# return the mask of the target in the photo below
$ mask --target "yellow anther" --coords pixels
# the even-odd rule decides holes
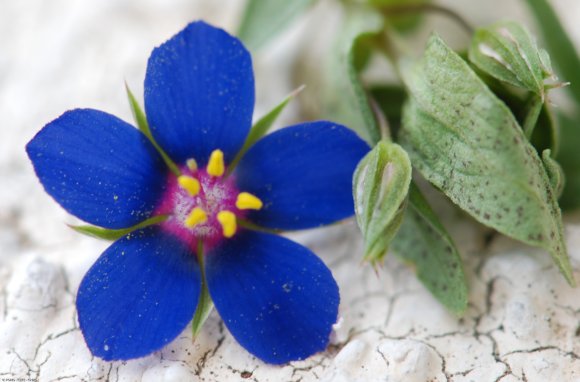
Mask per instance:
[[[225,171],[224,158],[223,153],[220,149],[216,149],[211,153],[207,167],[207,171],[210,175],[218,177],[223,175]]]
[[[191,158],[192,159],[188,159],[186,162],[187,167],[192,171],[196,171],[198,168],[197,163],[195,159]]]
[[[245,192],[241,192],[237,197],[236,203],[236,207],[241,210],[245,210],[249,209],[258,210],[262,208],[263,204],[261,200],[257,197],[249,193]]]
[[[178,182],[181,187],[187,191],[191,196],[195,196],[199,193],[200,189],[200,184],[198,180],[190,176],[184,175],[182,175],[178,177]]]
[[[184,224],[185,222],[186,227],[191,228],[199,224],[205,223],[207,220],[207,216],[206,212],[202,209],[198,207],[194,207],[186,219],[185,220]]]
[[[220,211],[217,215],[217,219],[221,225],[223,230],[223,234],[226,238],[230,238],[236,233],[237,229],[236,217],[235,214],[229,211]]]

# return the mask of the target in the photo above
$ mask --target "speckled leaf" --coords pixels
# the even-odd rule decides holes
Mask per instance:
[[[469,48],[469,60],[475,64],[478,68],[495,78],[515,86],[520,87],[535,93],[543,100],[545,91],[544,81],[554,76],[547,53],[543,50],[539,49],[528,31],[517,22],[507,22],[500,22],[484,28],[478,29],[475,33]]]
[[[399,139],[408,152],[414,166],[432,183],[439,188],[455,203],[483,224],[530,245],[543,248],[550,252],[554,260],[569,283],[575,284],[565,244],[560,210],[541,159],[526,138],[510,110],[492,93],[463,60],[438,37],[433,35],[423,56],[414,65],[403,68],[403,77],[411,95],[403,113],[403,127]]]
[[[314,0],[269,0],[265,1],[255,0],[249,0],[246,6],[238,34],[239,38],[243,41],[247,48],[253,51],[258,49],[274,37],[283,31],[293,20],[305,11],[308,7],[314,3]]]
[[[398,145],[390,142],[380,141],[375,148],[364,157],[359,164],[354,174],[353,181],[353,191],[357,221],[365,240],[365,250],[364,259],[374,264],[383,259],[387,252],[390,242],[397,232],[401,223],[406,205],[406,200],[412,173],[410,161],[405,151]]]
[[[89,236],[105,240],[114,241],[138,229],[144,228],[151,225],[157,224],[166,220],[168,216],[166,215],[157,215],[159,216],[154,216],[138,224],[128,228],[122,229],[109,229],[88,225],[69,225],[69,227],[78,232]]]
[[[462,315],[467,307],[468,299],[468,288],[460,256],[453,241],[414,183],[412,183],[409,192],[409,201],[403,222],[397,235],[392,242],[392,247],[399,258],[415,267],[418,277],[427,288],[444,306],[457,315]]]

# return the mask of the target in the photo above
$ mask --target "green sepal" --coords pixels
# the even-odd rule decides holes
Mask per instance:
[[[407,195],[412,174],[411,163],[407,154],[399,145],[381,140],[358,164],[353,177],[353,194],[357,221],[365,240],[365,248],[364,259],[374,265],[386,256],[390,242],[400,228],[406,205]]]
[[[157,215],[159,216],[154,216],[138,224],[128,228],[122,229],[110,229],[89,225],[69,225],[70,228],[82,234],[104,240],[114,241],[123,237],[138,229],[140,229],[166,221],[169,215]]]
[[[279,34],[314,3],[314,0],[269,0],[265,1],[257,0],[248,0],[238,31],[238,36],[251,51],[255,51],[264,45],[270,40]]]
[[[304,90],[305,86],[300,86],[289,94],[286,98],[265,115],[256,122],[252,127],[242,147],[232,162],[228,166],[228,173],[231,173],[241,159],[250,148],[263,136],[267,133],[282,112],[289,103],[293,99]]]
[[[128,85],[129,84],[125,84],[128,98],[132,113],[138,128],[150,141],[159,153],[166,164],[173,173],[178,177],[181,173],[177,166],[163,150],[157,143],[151,133],[145,114],[131,91]]]
[[[214,306],[213,302],[210,295],[207,287],[207,283],[203,283],[201,289],[197,307],[192,321],[192,330],[193,338],[196,338],[208,318],[213,310]]]
[[[409,201],[402,225],[397,235],[392,242],[394,253],[405,262],[413,266],[419,279],[425,286],[445,307],[458,316],[463,315],[468,303],[468,287],[463,268],[462,260],[454,242],[415,184],[412,181],[409,191]]]
[[[522,242],[547,250],[568,282],[574,286],[574,278],[567,253],[560,210],[547,173],[540,157],[525,137],[521,128],[506,105],[497,98],[464,61],[437,36],[432,36],[424,54],[413,66],[404,69],[403,78],[411,96],[403,111],[403,126],[400,136],[400,142],[407,151],[415,167],[428,180],[448,196],[451,200],[481,223]]]
[[[543,101],[545,97],[545,80],[554,77],[549,58],[546,52],[538,48],[534,40],[526,28],[517,22],[504,21],[479,29],[475,33],[469,48],[469,60],[481,70],[499,80],[534,93]]]
[[[205,274],[205,266],[203,250],[203,246],[201,242],[199,242],[197,252],[198,264],[200,268],[202,277],[201,288],[197,306],[192,322],[192,330],[193,338],[195,339],[201,330],[204,324],[213,310],[214,305],[208,290],[206,277]]]

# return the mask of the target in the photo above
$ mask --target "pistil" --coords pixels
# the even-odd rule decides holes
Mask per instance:
[[[197,171],[198,167],[196,160],[192,158],[191,158],[186,161],[186,164],[189,170],[193,172],[196,171]]]

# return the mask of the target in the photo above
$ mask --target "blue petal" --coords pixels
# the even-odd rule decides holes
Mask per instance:
[[[86,342],[93,355],[106,360],[125,360],[144,356],[160,349],[179,335],[192,319],[198,300],[201,280],[195,254],[185,245],[176,239],[161,232],[157,229],[150,228],[133,233],[128,237],[118,240],[104,252],[84,277],[79,288],[76,302],[80,327]]]
[[[147,117],[152,133],[156,140],[175,161],[182,163],[193,156],[202,166],[206,164],[210,154],[215,149],[221,149],[225,155],[226,162],[231,161],[244,142],[251,126],[254,103],[254,82],[251,57],[240,41],[222,30],[211,26],[203,22],[196,22],[190,24],[183,30],[153,51],[149,59],[145,83],[145,105]]]
[[[321,260],[305,247],[279,236],[247,231],[238,234],[206,255],[206,275],[210,293],[216,307],[229,330],[239,343],[251,353],[266,362],[277,364],[304,359],[317,352],[322,351],[327,347],[332,326],[337,320],[339,297],[338,287],[330,271]]]
[[[247,191],[259,197],[264,203],[262,210],[249,213],[249,220],[265,227],[280,229],[299,229],[310,228],[335,222],[353,215],[354,205],[352,194],[352,177],[357,164],[369,150],[368,145],[347,128],[327,121],[321,121],[292,126],[273,133],[258,141],[241,160],[236,171],[236,178],[240,191]]]
[[[26,149],[38,177],[47,192],[68,212],[92,224],[113,229],[129,227],[142,221],[150,216],[165,186],[166,168],[160,157],[146,137],[132,126],[117,118],[101,111],[86,109],[78,109],[67,112],[44,127],[28,144]]]

